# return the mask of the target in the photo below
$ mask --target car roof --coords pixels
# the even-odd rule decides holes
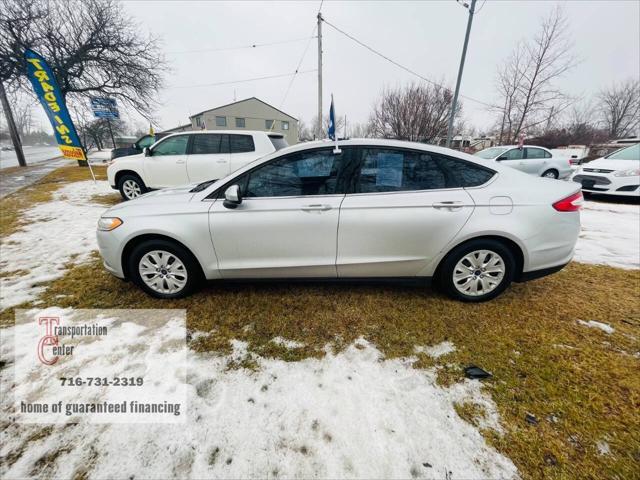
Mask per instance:
[[[170,134],[163,138],[179,135],[194,134],[209,134],[213,133],[222,134],[235,134],[239,135],[244,134],[253,134],[273,136],[280,137],[284,137],[283,133],[275,132],[271,132],[256,130],[246,130],[194,130],[179,132],[175,132]]]

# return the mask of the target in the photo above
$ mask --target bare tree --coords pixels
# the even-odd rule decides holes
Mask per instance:
[[[348,125],[348,136],[351,138],[370,138],[374,137],[371,125],[368,123],[352,123]]]
[[[638,131],[640,126],[640,82],[636,79],[629,79],[619,84],[615,84],[602,90],[598,95],[599,102],[597,107],[600,115],[603,126],[612,139],[621,138],[638,135]]]
[[[555,87],[556,80],[574,66],[576,62],[568,36],[568,21],[561,7],[556,7],[542,22],[538,33],[532,39],[520,42],[516,47],[498,73],[497,87],[501,97],[501,108],[497,109],[500,117],[500,135],[499,139],[501,143],[514,143],[523,132],[539,126],[549,129],[553,126],[553,119],[567,109],[574,100]]]
[[[451,107],[452,93],[450,89],[436,85],[412,83],[406,86],[394,89],[385,88],[375,106],[370,118],[371,132],[373,136],[423,142],[431,142],[437,137],[446,135]],[[456,117],[460,117],[463,105],[459,103],[456,109]]]
[[[46,58],[54,73],[65,99],[81,101],[90,96],[99,95],[114,97],[149,119],[157,103],[157,93],[162,85],[162,78],[166,65],[160,54],[159,42],[156,38],[143,36],[138,26],[127,14],[117,0],[84,0],[80,2],[70,2],[62,0],[0,0],[0,64],[2,72],[0,79],[8,84],[22,86],[26,85],[26,67],[23,57],[25,48],[35,49]]]
[[[318,117],[317,115],[313,117],[311,130],[315,135],[317,139],[328,138],[329,119],[329,115],[323,116],[322,124],[320,127],[318,124]],[[340,137],[344,126],[344,117],[337,117],[335,120],[335,128],[336,136]]]
[[[304,142],[313,140],[314,136],[312,131],[302,119],[299,119],[298,124],[298,142]]]

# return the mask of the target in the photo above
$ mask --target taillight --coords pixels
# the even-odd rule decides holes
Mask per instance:
[[[562,212],[569,212],[578,211],[582,207],[583,201],[583,197],[582,192],[578,192],[556,202],[552,205],[555,210]]]

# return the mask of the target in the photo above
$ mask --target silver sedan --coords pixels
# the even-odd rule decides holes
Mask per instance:
[[[97,236],[105,267],[117,277],[129,279],[153,296],[164,298],[181,297],[193,291],[201,280],[329,278],[347,280],[378,278],[437,282],[450,297],[465,301],[484,301],[496,297],[514,281],[523,281],[558,271],[571,260],[580,227],[579,210],[582,197],[577,184],[534,179],[498,163],[436,146],[396,141],[363,139],[339,142],[339,149],[326,142],[304,143],[270,154],[217,181],[157,191],[108,209],[99,221]]]
[[[513,145],[511,146],[501,146],[488,148],[474,154],[481,158],[495,161],[505,165],[535,176],[556,179],[563,179],[570,176],[572,172],[571,164],[569,158],[555,157],[548,149],[541,147],[528,145],[523,147]]]

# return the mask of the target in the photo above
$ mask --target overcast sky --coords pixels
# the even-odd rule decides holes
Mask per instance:
[[[161,128],[168,128],[187,123],[190,114],[248,97],[255,96],[309,123],[317,110],[317,73],[313,72],[297,75],[285,101],[284,96],[291,77],[220,86],[199,85],[290,73],[294,71],[307,45],[306,40],[260,48],[184,53],[175,52],[225,48],[311,37],[320,1],[296,2],[212,2],[129,1],[123,4],[126,11],[140,23],[141,28],[161,38],[172,70],[166,77],[166,89],[160,94],[162,106],[158,113]],[[454,0],[418,2],[325,1],[322,6],[323,16],[332,23],[400,63],[428,78],[454,85],[467,21],[467,10]],[[569,94],[589,96],[613,82],[640,76],[640,1],[560,1],[569,19],[569,33],[574,42],[575,53],[582,61],[559,82]],[[534,35],[542,19],[559,2],[478,0],[460,94],[491,103],[497,102],[494,86],[496,70],[518,40]],[[323,28],[324,76],[324,113],[328,112],[330,93],[334,93],[337,115],[347,115],[350,121],[365,122],[374,101],[383,87],[401,85],[417,78],[376,56],[325,24]],[[485,107],[463,99],[465,116],[469,123],[481,129],[492,125],[492,118]],[[301,66],[300,71],[317,69],[317,43],[313,38]]]

